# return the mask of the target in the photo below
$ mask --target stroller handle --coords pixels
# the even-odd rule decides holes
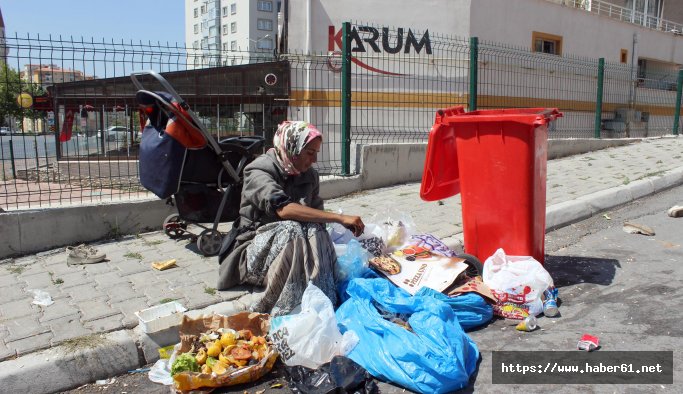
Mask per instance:
[[[168,93],[172,95],[175,100],[185,108],[186,105],[183,99],[166,79],[155,71],[151,70],[142,70],[140,71],[132,72],[130,76],[134,84],[138,90],[146,90],[143,85],[138,79],[138,77],[147,75],[151,76],[157,80]]]
[[[138,90],[142,90],[152,93],[146,90],[138,78],[142,76],[150,76],[157,80],[166,91],[180,106],[189,116],[194,124],[205,138],[208,144],[214,152],[219,153],[221,149],[218,143],[211,135],[197,116],[191,111],[189,106],[167,80],[157,72],[152,70],[144,70],[140,71],[133,71],[130,75],[132,81]],[[222,164],[225,169],[232,178],[236,181],[240,181],[240,176],[227,160],[223,160]],[[185,115],[176,110],[172,106],[168,106],[168,110],[172,111],[175,115],[184,118],[187,122]]]

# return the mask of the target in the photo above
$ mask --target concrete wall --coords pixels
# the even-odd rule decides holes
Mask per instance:
[[[165,204],[165,200],[156,200],[133,201],[106,204],[40,209],[0,213],[0,233],[3,240],[0,244],[0,258],[48,250],[56,247],[124,235],[160,229],[164,219],[169,215],[176,212],[174,208]]]
[[[0,245],[0,258],[37,252],[81,242],[88,242],[113,236],[131,234],[160,229],[164,220],[167,216],[176,212],[174,208],[166,205],[164,201],[155,199],[96,205],[62,207],[0,213],[0,237],[4,240]],[[358,155],[361,170],[359,175],[348,177],[323,177],[321,183],[321,196],[326,199],[342,196],[357,191],[371,189],[409,182],[417,182],[421,180],[426,150],[426,143],[418,144],[380,144],[361,146]],[[552,140],[549,144],[548,155],[549,159],[631,143],[635,140]]]

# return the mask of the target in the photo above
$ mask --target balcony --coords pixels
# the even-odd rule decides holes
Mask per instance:
[[[639,11],[609,3],[610,2],[599,0],[545,0],[568,7],[572,7],[596,14],[604,16],[627,23],[639,25],[650,29],[673,33],[678,35],[683,34],[683,24],[677,23],[660,18],[651,15],[647,15]]]

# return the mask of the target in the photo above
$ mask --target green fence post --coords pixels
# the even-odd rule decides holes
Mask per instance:
[[[350,36],[351,30],[351,26],[350,22],[344,22],[342,26],[342,57],[341,104],[342,117],[341,121],[342,151],[342,175],[350,175],[350,146],[351,140],[350,136],[351,116],[351,40]]]
[[[677,86],[677,90],[675,110],[674,118],[673,131],[673,135],[678,135],[679,121],[680,113],[681,101],[683,86],[683,69],[680,69],[678,73]]]
[[[16,179],[16,172],[15,159],[13,145],[13,140],[11,136],[10,135],[9,144],[9,149],[11,166],[12,176],[13,179]]]
[[[478,37],[470,37],[470,49],[469,90],[469,111],[473,111],[477,109],[477,101],[478,61]]]
[[[597,94],[596,101],[595,117],[594,132],[594,138],[601,139],[601,123],[602,107],[603,95],[604,75],[604,71],[605,59],[600,57],[598,65]]]

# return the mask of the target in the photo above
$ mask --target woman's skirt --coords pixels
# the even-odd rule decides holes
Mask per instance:
[[[257,230],[257,234],[247,249],[247,271],[244,283],[266,287],[262,298],[249,308],[256,312],[269,313],[273,316],[286,315],[301,303],[303,293],[310,281],[327,295],[335,306],[336,296],[334,270],[336,258],[333,244],[323,224],[315,223],[304,223],[293,221],[281,221],[264,225]]]

